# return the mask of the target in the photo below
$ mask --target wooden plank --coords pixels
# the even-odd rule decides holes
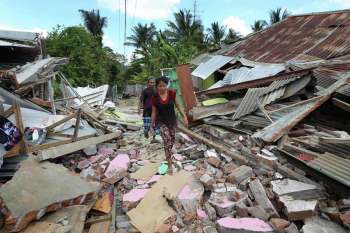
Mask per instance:
[[[97,137],[87,139],[70,143],[66,145],[62,145],[54,147],[52,147],[46,150],[41,150],[39,151],[37,156],[39,161],[46,160],[52,158],[60,157],[60,156],[71,153],[76,151],[87,147],[93,145],[109,140],[113,139],[120,136],[122,132],[117,132],[113,133]],[[71,140],[73,139],[69,139],[67,140]]]
[[[98,216],[93,216],[85,221],[85,227],[90,226],[97,223],[105,221],[110,220],[112,219],[112,215],[110,214],[104,214],[106,215]]]
[[[27,141],[26,141],[24,133],[24,129],[23,124],[20,107],[19,101],[15,100],[13,100],[14,113],[15,117],[16,123],[17,128],[23,133],[22,139],[18,142],[20,145],[21,154],[23,154],[27,153],[28,147]]]
[[[77,118],[75,128],[73,137],[73,141],[77,141],[77,140],[79,129],[81,117],[81,109],[79,109],[77,114]]]
[[[336,98],[332,98],[331,100],[333,104],[340,108],[341,108],[346,111],[349,112],[350,112],[350,104],[347,103]]]
[[[109,109],[109,107],[107,106],[101,110],[96,117],[98,119],[103,113]]]
[[[271,121],[273,124],[273,121],[269,116],[267,112],[259,101],[258,99],[257,102],[259,108],[263,113],[267,119]]]
[[[78,111],[74,112],[74,113],[59,121],[49,126],[48,125],[48,130],[55,128],[57,126],[62,124],[70,119],[74,117],[78,114]]]
[[[350,138],[334,138],[324,137],[320,137],[319,140],[320,142],[325,143],[343,144],[350,144]]]
[[[311,102],[319,100],[325,97],[323,96],[317,96],[319,97],[315,97],[304,101],[297,102],[299,103],[292,104],[288,106],[275,110],[267,112],[269,113],[267,114],[272,114],[278,112],[298,106]]]
[[[4,158],[8,158],[13,157],[19,155],[21,151],[20,149],[15,149],[13,148],[9,151],[8,151],[4,157]]]
[[[92,225],[91,226],[88,232],[89,233],[97,233],[95,232],[103,233],[107,233],[109,232],[109,228],[110,226],[111,220],[106,220],[108,221],[104,221],[102,222],[96,223]]]
[[[90,135],[86,135],[84,136],[78,137],[78,141],[81,140],[82,140],[96,136],[96,134],[88,134]]]
[[[211,141],[195,133],[181,125],[176,126],[182,131],[188,135],[188,136],[193,138],[199,141],[211,146],[221,152],[228,156],[229,156],[234,159],[237,160],[243,164],[249,164],[249,159],[248,159],[243,156],[233,152],[229,150],[218,144],[214,143]]]
[[[189,125],[193,124],[195,122],[192,115],[188,115],[191,109],[192,111],[193,107],[197,107],[197,102],[195,94],[194,89],[191,73],[191,71],[188,63],[176,66],[176,71],[180,88],[182,95],[183,104],[185,109],[184,110],[188,120]]]
[[[12,106],[1,115],[4,116],[6,118],[7,118],[13,114],[14,112],[14,107]]]
[[[335,136],[339,138],[342,136],[341,134],[328,129],[320,126],[315,126],[316,129],[327,133]]]
[[[56,142],[49,143],[36,146],[32,147],[30,147],[28,148],[28,152],[31,152],[41,150],[52,147],[57,146],[58,146],[72,142],[73,139],[66,139],[68,140],[64,140]]]
[[[286,143],[284,145],[285,148],[296,151],[302,153],[309,155],[310,155],[316,158],[321,155],[321,154],[314,152],[311,151],[306,149],[302,148]]]

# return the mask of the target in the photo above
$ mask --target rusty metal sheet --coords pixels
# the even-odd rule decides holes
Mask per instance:
[[[259,62],[278,63],[283,63],[294,60],[298,62],[302,62],[323,59],[328,59],[350,53],[350,11],[340,11],[338,12],[320,13],[291,16],[284,20],[269,27],[261,32],[250,37],[245,40],[235,49],[227,55],[234,57],[242,53],[246,59]]]
[[[211,106],[204,106],[194,107],[193,110],[193,119],[196,120],[205,118],[210,116],[221,115],[233,114],[237,109],[239,104],[239,101],[228,101],[230,102],[220,104],[216,104]]]
[[[271,124],[260,131],[251,136],[253,137],[261,139],[267,142],[274,142],[276,141],[295,125],[323,103],[330,98],[330,95],[338,89],[345,84],[350,82],[350,72],[349,72],[328,88],[320,92],[318,96],[324,97],[322,98],[305,104],[299,107],[295,110],[276,121]]]
[[[260,95],[264,92],[266,88],[249,88],[243,99],[233,117],[232,116],[232,120],[236,120],[243,116],[244,116],[258,109],[258,105],[257,102],[259,99]]]
[[[315,169],[319,170],[319,171],[348,186],[350,186],[350,171],[349,169],[350,165],[350,161],[349,159],[345,159],[330,153],[326,152],[326,153],[313,160],[309,163],[307,165]]]
[[[207,78],[218,69],[230,62],[234,58],[220,55],[217,55],[208,61],[199,65],[192,73],[193,76],[199,77],[205,80]]]

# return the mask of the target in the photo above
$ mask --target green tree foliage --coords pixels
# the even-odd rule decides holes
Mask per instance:
[[[269,11],[270,19],[270,25],[272,25],[276,23],[281,21],[291,15],[291,13],[286,9],[285,9],[282,14],[282,8],[278,8],[275,10],[271,10]]]
[[[209,35],[209,40],[213,46],[214,48],[219,47],[220,47],[221,43],[225,36],[225,32],[226,28],[225,26],[219,26],[219,23],[217,22],[213,22],[211,25],[211,27],[206,29]]]
[[[268,26],[267,22],[264,20],[256,20],[252,26],[251,24],[251,28],[254,33],[259,31],[263,29],[267,26]]]
[[[78,11],[80,12],[85,25],[87,30],[96,37],[102,47],[102,36],[104,35],[103,28],[108,26],[108,22],[106,17],[101,17],[98,9],[95,13],[95,10],[90,11],[86,11],[81,9]]]
[[[154,42],[154,38],[156,35],[157,34],[155,25],[153,24],[155,23],[151,23],[149,27],[145,23],[144,27],[141,23],[137,23],[139,24],[132,29],[133,35],[126,38],[131,42],[126,42],[125,45],[137,47],[135,48],[143,48],[142,46],[144,45],[149,46]]]
[[[225,41],[226,42],[235,41],[241,38],[242,38],[242,36],[239,32],[234,30],[235,29],[230,28],[226,36]]]
[[[189,37],[193,36],[200,31],[204,29],[200,20],[194,20],[192,13],[191,15],[191,10],[181,9],[178,13],[174,13],[175,21],[176,22],[168,21],[167,20],[167,25],[169,29],[165,31],[167,36],[168,37],[170,42],[176,43],[180,41],[181,38],[185,37]]]
[[[72,86],[87,86],[91,81],[97,85],[105,84],[107,82],[107,78],[103,74],[103,68],[106,64],[107,55],[105,50],[102,49],[98,42],[96,42],[96,37],[86,31],[85,27],[78,26],[66,27],[57,25],[45,40],[48,54],[53,57],[66,57],[70,58],[70,63],[61,68],[63,72],[68,79]]]

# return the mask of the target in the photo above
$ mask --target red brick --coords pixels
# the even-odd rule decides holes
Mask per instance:
[[[211,157],[208,159],[208,163],[216,167],[220,167],[219,166],[221,162],[221,160],[217,158],[213,157]]]
[[[273,227],[274,228],[278,230],[278,232],[284,232],[284,228],[288,227],[289,225],[290,227],[290,222],[284,219],[278,218],[272,218],[271,217],[270,222]]]
[[[256,146],[253,147],[250,149],[252,153],[260,153],[261,149],[260,147],[254,147]]]

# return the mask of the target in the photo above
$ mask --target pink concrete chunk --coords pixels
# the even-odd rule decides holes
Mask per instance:
[[[224,230],[233,229],[241,229],[254,232],[274,232],[273,228],[268,224],[261,220],[257,218],[242,218],[238,219],[229,217],[224,217],[226,218],[222,218],[216,222],[220,225],[219,230],[219,232],[221,227],[224,227],[223,231]]]
[[[108,173],[112,170],[120,169],[124,169],[126,170],[128,169],[127,165],[130,161],[130,159],[128,155],[126,154],[119,154],[116,158],[111,161],[107,171],[105,172]]]
[[[150,160],[141,160],[137,162],[137,164],[142,165],[149,163],[150,163]]]
[[[72,164],[75,164],[75,161],[74,160],[70,160],[71,165]]]
[[[108,154],[113,154],[114,152],[115,151],[107,150],[100,149],[98,152],[101,154],[107,155]]]
[[[182,160],[182,155],[180,154],[175,154],[173,155],[175,159],[176,160]]]
[[[136,202],[140,200],[147,194],[150,189],[133,189],[128,193],[123,195],[123,202],[127,201],[132,202]]]
[[[130,155],[136,154],[136,151],[135,150],[132,150],[128,153],[130,153]]]
[[[101,165],[106,163],[109,162],[109,159],[107,159],[103,160],[100,164]]]
[[[188,171],[192,171],[196,169],[196,167],[192,165],[188,165],[183,168]]]
[[[197,143],[195,141],[186,134],[182,133],[179,133],[179,135],[180,135],[185,139],[188,141],[192,142],[193,143]]]
[[[189,150],[196,147],[197,145],[198,144],[193,144],[195,145],[192,145],[182,150],[185,150],[183,151]]]
[[[172,231],[177,232],[175,231],[179,231],[179,228],[178,227],[174,225],[173,227],[172,225]]]
[[[147,183],[158,182],[161,178],[163,175],[153,175],[150,180],[146,182],[147,181],[137,180],[137,182],[139,185]]]
[[[131,159],[130,162],[137,162],[139,160],[133,159]]]
[[[198,209],[197,208],[197,212],[198,216],[203,218],[209,220],[209,216],[207,215],[205,211]]]
[[[91,164],[95,162],[103,156],[102,154],[99,154],[95,156],[91,156],[90,159],[86,159],[82,161],[79,162],[77,167],[80,169],[86,168],[90,166]]]
[[[202,196],[204,192],[204,188],[202,184],[196,181],[196,179],[192,176],[181,191],[178,195],[178,198],[181,199],[191,199]]]

